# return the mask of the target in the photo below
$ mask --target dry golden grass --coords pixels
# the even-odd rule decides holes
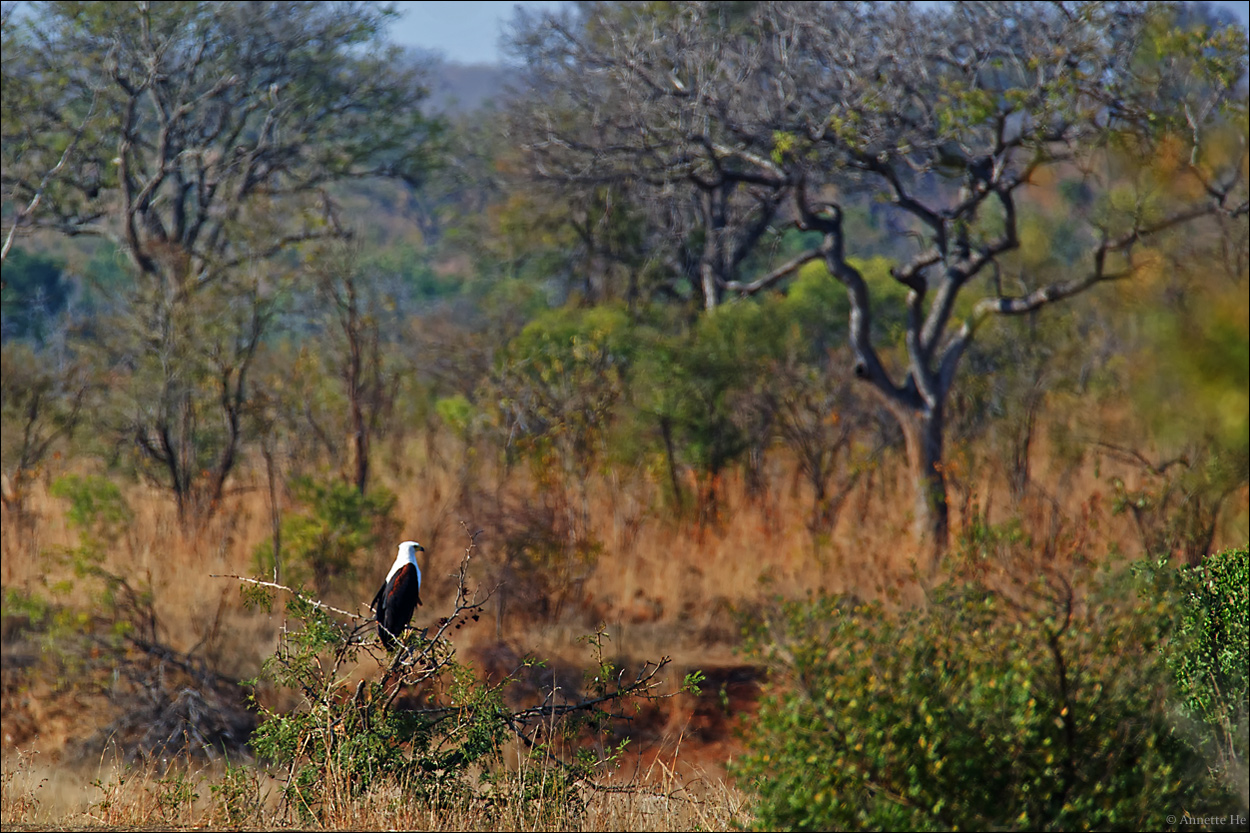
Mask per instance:
[[[152,762],[129,766],[103,760],[96,765],[49,766],[31,752],[17,752],[3,757],[3,794],[0,800],[0,820],[7,829],[39,830],[97,828],[142,829],[297,829],[491,831],[734,830],[751,820],[746,796],[719,778],[681,777],[672,766],[656,760],[645,772],[619,773],[596,787],[584,785],[577,801],[564,808],[539,810],[503,796],[492,803],[435,808],[410,800],[400,786],[376,790],[338,806],[338,811],[313,823],[282,803],[282,784],[265,772],[248,768],[241,780],[228,781],[221,765]],[[518,776],[518,787],[524,786],[525,772]]]
[[[506,606],[455,637],[462,656],[486,674],[527,653],[578,669],[590,664],[578,637],[604,624],[609,635],[609,655],[625,663],[671,655],[674,687],[688,669],[703,668],[732,701],[728,711],[684,695],[648,718],[623,780],[647,789],[590,794],[584,816],[551,820],[501,813],[435,817],[409,806],[398,795],[371,795],[346,817],[327,820],[329,827],[421,829],[727,829],[744,819],[744,797],[726,782],[726,763],[739,749],[734,726],[751,708],[757,681],[738,674],[736,611],[813,591],[842,592],[905,606],[922,600],[910,519],[911,489],[900,455],[888,458],[855,487],[833,530],[814,536],[806,524],[812,497],[783,452],[769,461],[766,493],[751,495],[738,475],[719,483],[720,501],[714,522],[700,526],[689,511],[680,519],[663,502],[662,485],[641,468],[598,476],[590,489],[589,537],[601,544],[594,562],[566,564],[559,603],[540,615],[533,598],[501,593]],[[251,677],[274,648],[282,616],[244,609],[234,582],[210,575],[252,574],[254,550],[268,541],[270,512],[262,476],[244,471],[227,505],[192,534],[179,527],[169,496],[148,486],[129,485],[123,493],[135,517],[102,557],[102,567],[151,587],[161,638],[170,648],[204,657],[217,672],[233,678]],[[200,799],[172,809],[160,801],[168,779],[155,762],[129,771],[116,762],[68,763],[65,745],[108,722],[111,706],[103,698],[61,697],[53,680],[11,692],[5,673],[2,817],[6,825],[198,826],[224,823],[210,787],[221,780],[217,766],[180,764]],[[393,440],[379,457],[388,462],[378,479],[398,495],[399,539],[414,538],[427,545],[425,604],[414,623],[450,608],[452,573],[464,544],[461,523],[482,531],[472,580],[488,587],[517,576],[498,526],[538,502],[524,471],[500,472],[484,466],[466,481],[463,449],[449,437]],[[956,450],[950,460],[952,527],[959,531],[978,510],[995,523],[1016,516],[1038,533],[1058,525],[1096,524],[1089,557],[1140,554],[1140,543],[1129,518],[1111,514],[1106,497],[1111,476],[1135,486],[1143,474],[1128,463],[1054,454],[1043,437],[1034,448],[1034,478],[1043,500],[1015,504],[1008,496],[1004,476],[990,451]],[[24,524],[4,516],[2,587],[45,594],[74,575],[59,553],[80,543],[60,501],[47,492],[51,477],[73,467],[63,463],[32,496]],[[325,601],[362,612],[394,555],[389,545],[332,590]],[[295,822],[277,810],[276,784],[264,782],[267,797],[250,826],[280,827]],[[1245,538],[1246,490],[1226,510],[1221,543]],[[58,596],[67,605],[93,605],[91,590],[82,582]],[[706,695],[718,703],[720,688]]]

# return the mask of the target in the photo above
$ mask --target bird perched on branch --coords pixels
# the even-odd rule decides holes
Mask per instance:
[[[421,571],[416,559],[417,551],[424,552],[424,548],[416,541],[405,541],[399,545],[396,559],[371,604],[379,627],[380,640],[387,650],[394,650],[397,640],[408,625],[415,609],[420,603]]]

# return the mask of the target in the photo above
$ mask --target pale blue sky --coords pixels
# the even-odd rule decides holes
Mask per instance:
[[[393,3],[403,16],[390,26],[390,39],[400,45],[421,47],[439,52],[448,60],[463,63],[497,63],[500,59],[499,41],[505,24],[511,19],[516,6],[540,9],[552,9],[563,5],[559,0],[544,2],[529,2],[477,0],[459,0],[455,2],[440,2],[433,0],[405,0]]]
[[[504,26],[511,18],[515,7],[519,5],[529,8],[554,8],[563,4],[558,0],[519,2],[512,0],[494,2],[487,0],[458,0],[454,2],[442,2],[435,0],[406,0],[394,3],[403,16],[390,29],[390,39],[401,45],[422,47],[440,52],[448,60],[463,63],[497,63],[500,59],[499,42]],[[1248,15],[1246,3],[1220,1],[1216,3],[1233,11],[1244,24]]]

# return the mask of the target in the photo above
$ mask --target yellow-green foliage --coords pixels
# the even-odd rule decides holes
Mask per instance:
[[[1158,647],[1170,632],[1176,599],[1164,591],[1136,595],[1121,580],[1073,590],[1069,582],[1052,579],[1013,593],[996,592],[979,583],[953,584],[934,593],[927,610],[892,613],[881,607],[824,597],[781,605],[772,624],[756,623],[755,650],[777,668],[772,693],[766,698],[739,773],[760,795],[758,818],[761,829],[1152,829],[1164,826],[1166,815],[1236,804],[1223,783],[1211,777],[1203,758],[1173,730],[1165,695],[1169,673]]]
[[[292,491],[305,508],[284,518],[281,525],[283,578],[296,586],[311,581],[320,594],[328,591],[332,578],[351,575],[357,556],[384,542],[390,542],[396,496],[384,488],[361,494],[353,485],[339,481],[321,482],[301,476],[292,483]],[[270,543],[263,543],[255,550],[255,559],[262,575],[273,575],[272,550]]]
[[[1247,645],[1250,640],[1250,552],[1241,547],[1210,555],[1200,565],[1171,572],[1165,568],[1151,572],[1165,586],[1178,600],[1176,638],[1164,655],[1173,674],[1179,710],[1183,719],[1179,731],[1207,761],[1212,770],[1246,801],[1247,756],[1250,752],[1250,660],[1247,655]]]

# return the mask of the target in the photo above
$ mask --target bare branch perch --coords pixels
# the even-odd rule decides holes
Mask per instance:
[[[213,578],[226,578],[233,579],[256,586],[284,591],[294,597],[319,609],[327,610],[340,615],[348,617],[356,621],[367,621],[368,617],[361,616],[332,606],[307,596],[285,585],[273,582],[269,582],[232,574],[208,574]]]

